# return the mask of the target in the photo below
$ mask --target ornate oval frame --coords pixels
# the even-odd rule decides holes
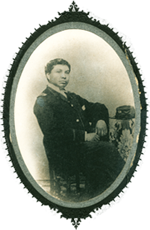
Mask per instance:
[[[88,217],[95,209],[100,208],[105,204],[107,204],[115,198],[129,182],[134,172],[141,154],[143,146],[146,128],[146,100],[141,75],[130,50],[118,35],[108,25],[104,25],[90,17],[89,14],[79,10],[78,6],[73,2],[68,11],[59,14],[59,18],[54,19],[46,25],[42,26],[33,33],[27,40],[20,49],[14,61],[8,77],[4,98],[3,111],[3,115],[4,133],[9,154],[16,172],[25,186],[34,197],[45,205],[49,205],[50,209],[56,209],[61,212],[63,217],[71,219],[74,226],[77,227],[82,219]],[[131,152],[121,175],[110,188],[99,196],[86,202],[73,203],[60,201],[49,195],[39,187],[30,174],[21,156],[21,154],[17,145],[17,140],[15,134],[14,113],[15,94],[22,71],[26,64],[30,56],[39,45],[47,38],[57,32],[69,29],[76,29],[76,28],[94,33],[102,38],[115,50],[122,61],[128,73],[132,87],[135,101],[136,125],[134,139]]]

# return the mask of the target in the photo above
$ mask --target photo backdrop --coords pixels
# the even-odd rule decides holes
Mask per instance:
[[[38,46],[29,59],[24,68],[21,76],[19,82],[16,94],[15,107],[15,122],[17,138],[20,150],[26,165],[34,179],[37,180],[49,179],[48,162],[45,153],[42,140],[43,136],[33,112],[33,108],[37,97],[45,88],[47,84],[44,69],[46,64],[51,60],[55,58],[62,58],[68,61],[71,65],[70,81],[67,87],[67,90],[74,92],[79,95],[92,102],[97,102],[104,103],[108,109],[110,117],[115,115],[116,107],[123,105],[134,105],[134,101],[131,84],[125,68],[122,62],[117,54],[108,43],[98,36],[90,32],[76,29],[69,29],[71,30],[62,31],[51,36]]]

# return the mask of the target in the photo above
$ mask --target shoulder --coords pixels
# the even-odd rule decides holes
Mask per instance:
[[[66,91],[69,95],[73,96],[76,95],[76,94],[70,91]]]
[[[36,99],[35,105],[37,105],[41,107],[44,107],[45,103],[46,104],[48,96],[48,94],[46,90],[46,88]]]
[[[70,96],[78,99],[80,98],[84,99],[82,97],[77,94],[73,93],[75,92],[68,91],[68,93]]]
[[[37,98],[35,104],[36,105],[40,106],[41,107],[47,106],[47,105],[49,106],[55,104],[56,98],[56,97],[51,91],[46,88]]]
[[[45,105],[46,101],[43,95],[39,95],[41,96],[38,96],[36,100],[36,104],[40,106],[41,107],[43,107]]]

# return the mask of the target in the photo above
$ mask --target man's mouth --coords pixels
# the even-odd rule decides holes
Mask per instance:
[[[60,84],[66,84],[68,82],[60,82]]]

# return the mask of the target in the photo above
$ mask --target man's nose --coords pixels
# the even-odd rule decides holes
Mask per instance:
[[[63,71],[61,74],[61,77],[66,79],[66,75]]]

